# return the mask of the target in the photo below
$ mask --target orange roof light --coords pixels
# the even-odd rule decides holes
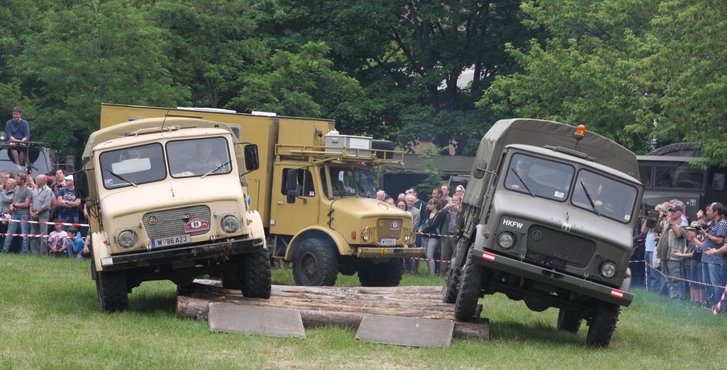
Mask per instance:
[[[578,125],[574,134],[577,140],[578,140],[582,139],[585,135],[586,131],[586,129],[585,125],[581,124],[579,125]]]

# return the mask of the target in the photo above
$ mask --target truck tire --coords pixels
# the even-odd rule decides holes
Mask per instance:
[[[458,293],[455,305],[455,318],[460,321],[474,321],[477,304],[480,296],[481,286],[482,267],[476,264],[471,255],[467,253],[466,261],[462,273],[458,289]]]
[[[444,303],[455,303],[457,298],[459,281],[461,276],[462,266],[465,262],[465,258],[469,249],[467,247],[466,241],[462,240],[456,247],[453,257],[446,274],[446,279],[442,293]]]
[[[128,295],[127,286],[125,278],[122,274],[110,272],[97,272],[96,281],[97,294],[99,302],[99,310],[102,312],[116,312],[125,311],[128,307]]]
[[[362,286],[375,287],[375,286],[384,287],[394,287],[399,285],[403,274],[403,258],[393,258],[386,262],[377,264],[371,263],[363,264],[358,267],[358,273],[359,281]]]
[[[615,330],[620,310],[620,306],[615,304],[601,303],[596,309],[590,322],[586,342],[588,346],[597,347],[607,347]]]
[[[338,263],[337,252],[331,244],[323,240],[315,238],[309,238],[302,241],[295,249],[295,255],[293,263],[293,274],[296,285],[303,286],[333,286],[336,282],[338,271]]]
[[[271,294],[271,266],[268,251],[264,249],[259,249],[253,253],[249,254],[244,257],[243,279],[241,289],[242,294],[246,297],[259,298],[269,298]]]
[[[557,330],[565,331],[572,333],[577,333],[580,328],[582,319],[574,312],[569,310],[564,309],[560,309],[557,320]]]

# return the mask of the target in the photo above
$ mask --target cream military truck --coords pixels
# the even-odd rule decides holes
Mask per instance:
[[[74,174],[76,186],[88,209],[92,246],[92,276],[95,281],[101,312],[124,311],[128,305],[128,293],[144,281],[168,279],[181,286],[191,283],[195,277],[207,274],[220,275],[226,287],[239,289],[248,297],[269,298],[271,290],[270,266],[262,222],[258,213],[250,209],[245,201],[248,195],[246,173],[259,168],[256,145],[241,143],[229,125],[189,118],[167,117],[139,120],[105,128],[91,134],[83,153],[82,170]]]
[[[574,135],[575,127],[555,122],[530,119],[500,120],[485,134],[479,146],[464,199],[459,240],[443,292],[445,302],[455,303],[455,317],[460,320],[471,320],[477,312],[478,299],[486,294],[503,293],[513,300],[523,300],[529,309],[540,312],[550,307],[559,309],[557,329],[577,333],[584,318],[589,326],[586,343],[593,346],[608,346],[622,306],[628,306],[634,297],[629,291],[628,261],[633,251],[632,231],[638,220],[638,212],[643,190],[639,179],[638,164],[633,153],[610,140],[597,134],[589,133],[580,125]]]
[[[275,116],[271,114],[242,114],[227,110],[203,108],[186,108],[180,109],[104,104],[101,113],[101,123],[103,127],[126,121],[151,117],[183,117],[207,119],[238,127],[246,139],[257,144],[260,149],[260,170],[248,175],[251,208],[259,211],[271,241],[271,249],[277,257],[292,262],[295,281],[298,285],[334,285],[338,272],[348,275],[357,274],[363,286],[395,286],[399,284],[403,271],[402,258],[406,256],[421,256],[424,249],[411,247],[416,234],[409,213],[374,199],[375,192],[373,168],[382,164],[403,163],[403,153],[389,149],[376,149],[378,142],[366,137],[338,135],[332,120]]]

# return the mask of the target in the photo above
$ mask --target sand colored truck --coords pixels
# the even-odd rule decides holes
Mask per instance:
[[[85,199],[89,216],[92,246],[92,276],[95,281],[101,312],[125,310],[128,306],[128,292],[146,280],[170,280],[181,286],[190,284],[195,277],[207,274],[221,276],[225,286],[241,290],[248,297],[269,298],[271,290],[270,264],[261,217],[247,206],[248,188],[246,173],[258,169],[258,155],[256,145],[241,142],[229,126],[222,123],[176,117],[138,120],[104,128],[91,134],[83,153],[82,170],[74,174],[78,194]]]
[[[622,307],[630,304],[628,261],[633,251],[632,231],[637,223],[643,188],[639,180],[639,168],[634,154],[605,137],[571,126],[555,122],[531,119],[500,120],[486,133],[479,146],[464,201],[459,233],[460,237],[443,292],[445,302],[455,303],[455,315],[460,321],[474,318],[479,299],[485,294],[505,293],[512,300],[522,300],[530,310],[541,311],[553,307],[559,310],[557,329],[572,332],[578,331],[584,319],[588,324],[587,344],[595,346],[608,346]]]
[[[339,135],[332,120],[277,116],[266,114],[243,114],[225,110],[198,108],[165,108],[104,104],[101,113],[102,126],[148,117],[180,117],[206,119],[226,123],[239,130],[246,139],[258,145],[259,150],[260,170],[249,174],[250,208],[258,210],[269,238],[272,256],[292,262],[295,281],[299,285],[334,285],[339,272],[349,275],[357,273],[361,284],[367,286],[395,286],[399,284],[403,271],[403,257],[423,255],[423,249],[412,247],[415,235],[409,213],[375,199],[374,168],[382,164],[403,163],[403,152],[394,151],[390,143],[373,140],[369,137]]]

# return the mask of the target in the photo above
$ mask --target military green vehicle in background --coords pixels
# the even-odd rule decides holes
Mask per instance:
[[[455,303],[455,315],[458,320],[474,320],[479,298],[486,294],[503,293],[513,300],[522,300],[532,311],[543,311],[551,307],[559,309],[557,329],[577,333],[584,319],[588,324],[587,344],[594,346],[608,346],[622,306],[628,306],[634,297],[629,291],[628,262],[633,250],[632,231],[638,219],[638,213],[643,191],[635,155],[627,149],[600,135],[585,132],[585,126],[574,127],[556,122],[531,119],[499,120],[482,138],[473,166],[464,200],[459,232],[460,237],[443,292],[445,302]]]

